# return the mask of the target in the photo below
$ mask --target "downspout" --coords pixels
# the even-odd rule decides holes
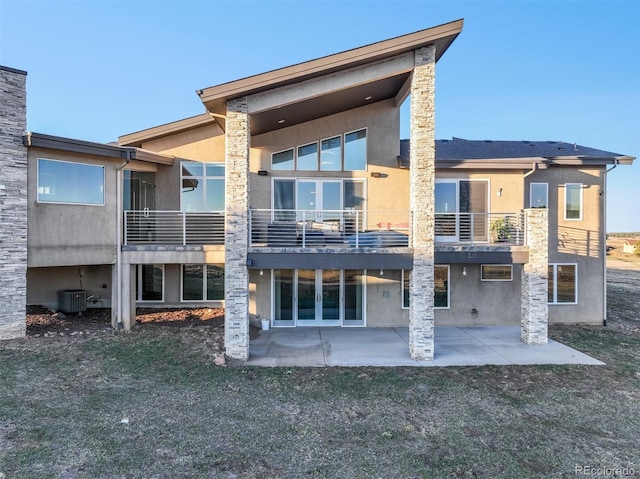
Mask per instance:
[[[523,178],[525,178],[532,174],[538,170],[538,163],[533,163],[532,168],[531,170],[523,175]]]
[[[122,319],[122,308],[123,304],[122,295],[122,234],[123,208],[123,202],[121,189],[122,187],[122,170],[128,165],[132,158],[133,150],[126,149],[126,157],[123,163],[116,168],[116,219],[116,242],[117,248],[116,252],[117,304],[117,329],[120,330],[124,329]]]
[[[607,235],[606,230],[607,230],[606,221],[606,204],[607,182],[607,174],[618,166],[618,161],[616,158],[612,167],[605,170],[603,181],[602,199],[602,206],[603,210],[602,214],[604,229],[603,255],[604,260],[603,277],[603,326],[607,327],[607,269],[606,264],[607,250],[606,239]]]

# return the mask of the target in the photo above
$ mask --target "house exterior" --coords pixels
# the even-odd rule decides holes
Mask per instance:
[[[636,253],[638,247],[638,243],[640,243],[640,240],[634,239],[628,239],[624,241],[623,246],[623,252],[625,253],[629,253],[631,254]]]
[[[607,170],[632,161],[631,157],[562,142],[435,140],[434,88],[436,63],[462,30],[462,20],[198,91],[206,113],[119,137],[117,144],[98,144],[25,131],[24,116],[17,117],[9,138],[1,139],[12,149],[2,162],[19,172],[0,193],[3,220],[9,214],[14,230],[4,230],[20,248],[3,241],[0,260],[12,279],[0,284],[16,314],[0,325],[5,337],[24,335],[24,304],[41,304],[56,309],[79,300],[90,307],[111,307],[114,327],[127,330],[134,325],[136,307],[208,306],[225,308],[225,347],[229,357],[248,359],[250,319],[269,319],[271,327],[409,327],[412,359],[434,358],[434,325],[521,325],[521,339],[528,344],[546,344],[548,322],[602,322],[605,314],[605,207]],[[3,105],[3,120],[23,108],[25,72],[2,68],[3,82],[14,85],[15,106]],[[410,100],[411,140],[400,140],[400,105]]]

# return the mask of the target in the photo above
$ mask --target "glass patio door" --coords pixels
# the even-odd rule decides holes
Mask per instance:
[[[332,220],[339,220],[342,201],[341,192],[341,181],[313,180],[298,180],[297,185],[297,197],[298,221],[313,221],[320,222]]]
[[[365,326],[365,270],[341,270],[329,269],[325,270],[307,269],[291,270],[272,270],[272,301],[273,326]]]
[[[457,242],[458,238],[458,185],[456,181],[448,182],[439,182],[437,181],[435,185],[435,231],[436,241],[449,242]]]
[[[340,326],[341,292],[340,270],[297,270],[297,326]]]

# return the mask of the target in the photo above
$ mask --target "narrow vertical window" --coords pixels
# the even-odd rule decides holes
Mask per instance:
[[[357,131],[345,134],[344,157],[344,171],[353,171],[366,170],[367,166],[367,154],[366,129],[362,129]]]
[[[410,284],[411,270],[402,270],[402,287],[403,297],[402,308],[407,310],[410,306]]]
[[[565,220],[582,220],[582,184],[569,184],[565,184]]]
[[[318,144],[319,143],[315,142],[310,144],[297,147],[297,170],[310,171],[318,171]]]
[[[434,268],[434,308],[442,308],[444,309],[449,308],[449,265],[440,266],[436,265]]]
[[[342,144],[340,135],[332,138],[326,139],[321,141],[320,166],[321,171],[341,171],[342,153]]]
[[[577,304],[577,264],[550,264],[548,268],[549,279],[548,280],[548,302],[551,304]]]
[[[160,264],[143,264],[138,266],[137,296],[137,300],[142,302],[146,301],[163,302],[163,295],[164,267]]]

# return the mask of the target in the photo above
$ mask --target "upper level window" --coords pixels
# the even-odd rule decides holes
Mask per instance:
[[[565,186],[565,220],[582,220],[582,203],[583,201],[582,184],[567,183]]]
[[[310,171],[318,171],[318,144],[319,143],[315,142],[310,144],[297,147],[297,170]]]
[[[366,140],[366,130],[362,129],[357,131],[345,134],[344,157],[344,170],[347,171],[366,170],[367,163]]]
[[[287,150],[275,153],[272,156],[272,170],[294,170],[294,149],[289,149]]]
[[[337,136],[332,138],[326,139],[321,141],[320,168],[323,171],[341,171],[341,159],[342,145],[341,136]]]
[[[285,150],[273,153],[271,159],[271,170],[326,171],[364,171],[367,167],[367,129],[363,129],[336,136]]]
[[[37,202],[50,203],[76,204],[89,205],[105,205],[105,170],[105,166],[39,158],[37,164],[38,168],[37,177]]]
[[[530,183],[530,208],[548,208],[548,183]]]
[[[225,168],[224,163],[207,163],[188,161],[181,162],[181,211],[223,211],[225,207]]]

